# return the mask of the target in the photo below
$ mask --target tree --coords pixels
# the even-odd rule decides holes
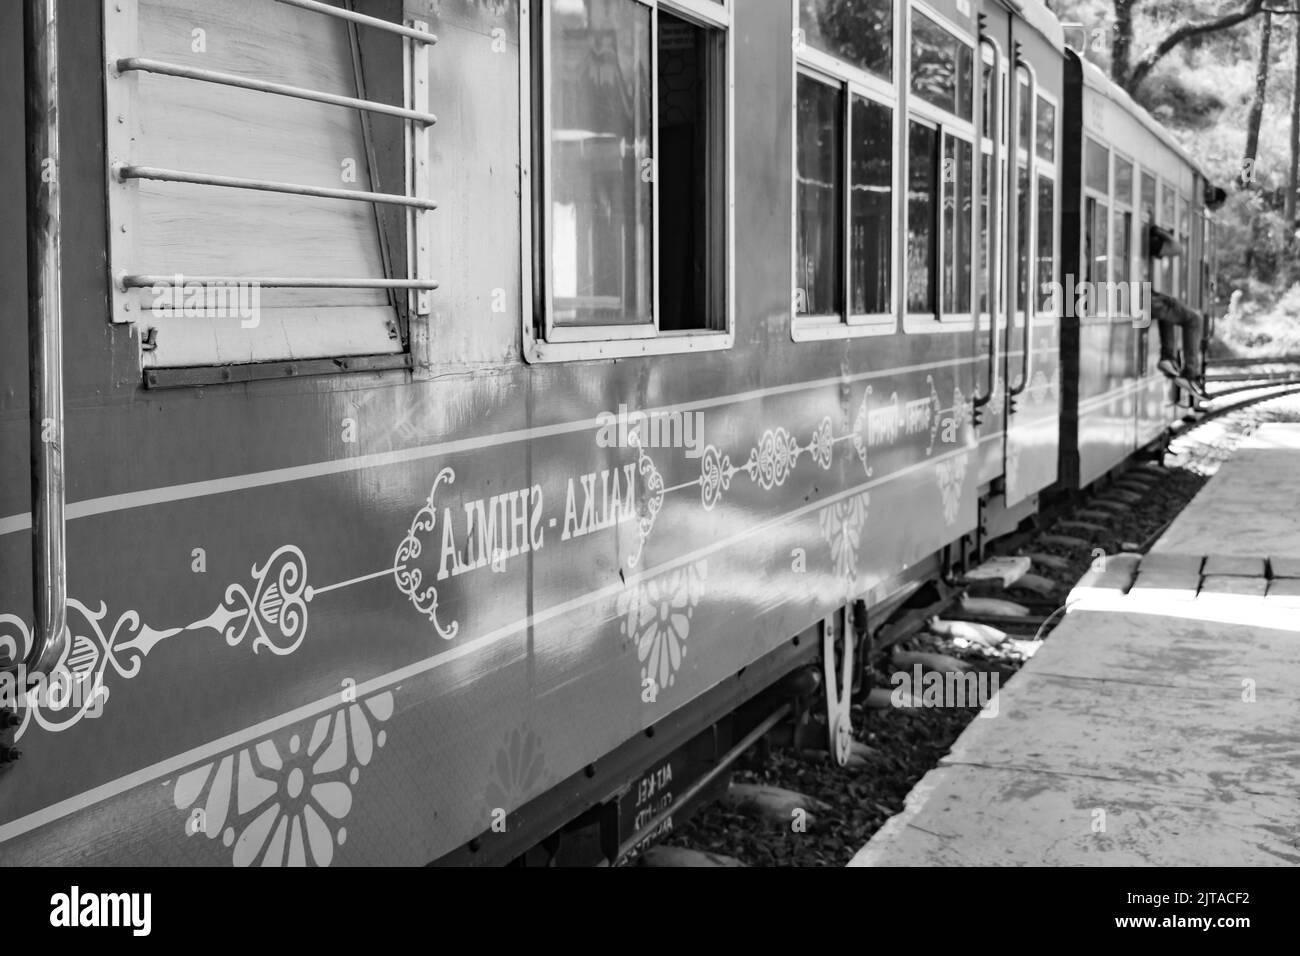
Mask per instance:
[[[1251,19],[1265,10],[1265,0],[1244,0],[1241,6],[1226,14],[1207,20],[1185,22],[1160,41],[1147,49],[1122,79],[1113,69],[1113,75],[1129,94],[1133,95],[1162,59],[1181,44],[1196,37],[1230,28]],[[1119,46],[1120,13],[1119,8],[1122,2],[1126,9],[1129,34],[1127,42],[1131,51],[1132,13],[1136,4],[1135,0],[1114,0],[1116,11],[1116,46]]]
[[[1111,55],[1111,77],[1117,84],[1124,85],[1130,73],[1133,39],[1133,14],[1136,0],[1114,0],[1115,21],[1113,31]]]
[[[1272,14],[1265,10],[1261,33],[1260,51],[1256,75],[1254,97],[1248,118],[1246,147],[1239,179],[1243,188],[1250,188],[1256,184],[1257,180],[1255,169],[1257,159],[1260,129],[1265,102],[1270,61],[1270,50],[1272,31]]]
[[[1285,220],[1290,231],[1289,240],[1294,242],[1294,234],[1297,226],[1296,215],[1297,193],[1300,188],[1300,22],[1297,22],[1293,43],[1294,47],[1294,67],[1290,135],[1290,165],[1287,190],[1285,198]]]

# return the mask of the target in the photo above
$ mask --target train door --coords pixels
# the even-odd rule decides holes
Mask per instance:
[[[1059,334],[1062,299],[1059,288],[1060,182],[1058,159],[1061,147],[1060,109],[1062,86],[1059,51],[1037,34],[1021,27],[1013,43],[1011,116],[1014,175],[1008,175],[1008,237],[1010,302],[1008,311],[1006,432],[1004,469],[1007,506],[1012,506],[1055,482],[1058,468],[1060,395]]]

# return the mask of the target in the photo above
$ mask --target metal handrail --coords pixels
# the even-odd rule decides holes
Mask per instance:
[[[6,663],[2,670],[42,673],[50,670],[63,654],[67,641],[66,539],[64,466],[61,269],[61,222],[58,59],[58,0],[23,0],[26,179],[26,238],[29,353],[33,587],[34,624],[28,651],[21,659]]]
[[[436,209],[438,204],[434,201],[403,195],[331,188],[238,177],[223,176],[146,166],[115,164],[112,171],[120,181],[134,179],[235,188],[323,198],[391,204],[429,210]]]
[[[178,274],[164,275],[158,274],[124,274],[118,278],[122,289],[194,284],[198,285],[223,286],[254,285],[265,288],[326,288],[349,289],[386,289],[435,290],[440,286],[437,280],[372,278],[282,277],[196,275]]]
[[[437,122],[436,115],[372,101],[277,83],[252,79],[241,75],[190,67],[144,57],[126,57],[116,60],[115,67],[118,73],[125,73],[135,71],[182,78],[279,95],[402,118],[430,126]]]
[[[439,40],[436,35],[392,22],[387,20],[358,13],[352,10],[333,6],[313,0],[275,0],[277,2],[392,33],[423,43],[434,44]]]
[[[988,313],[990,322],[990,333],[987,395],[975,395],[972,407],[979,409],[990,403],[1001,384],[998,372],[998,255],[1001,223],[998,214],[999,185],[1001,165],[1001,119],[1001,49],[984,30],[985,14],[980,14],[980,45],[988,45],[993,52],[992,91],[990,106],[990,118],[992,126],[993,155],[989,181],[990,196],[989,209]],[[976,339],[978,340],[978,320],[975,324]],[[982,56],[979,69],[982,74]]]
[[[1036,313],[1034,287],[1035,257],[1031,252],[1026,257],[1026,301],[1023,305],[1024,318],[1022,375],[1018,384],[1009,389],[1009,398],[1013,399],[1023,393],[1029,384],[1032,372],[1032,325]],[[1028,197],[1027,208],[1031,208],[1035,190],[1036,132],[1034,120],[1036,114],[1037,84],[1036,74],[1032,67],[1020,54],[1020,45],[1017,44],[1012,83],[1019,96],[1018,73],[1023,66],[1028,80],[1028,92],[1030,107],[1030,126],[1026,160]],[[1015,249],[1011,250],[1016,278],[1015,288],[1018,292],[1018,279],[1020,238],[1017,224]],[[1018,163],[1014,161],[1012,175],[1017,185],[1016,207],[1012,213],[1018,222]],[[1013,155],[1018,155],[1019,145],[1019,102],[1016,106],[1016,141],[1013,147]],[[1031,243],[1035,224],[1030,216],[1026,224],[1027,234],[1025,241]]]

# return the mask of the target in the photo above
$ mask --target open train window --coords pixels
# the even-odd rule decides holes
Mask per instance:
[[[1156,222],[1156,206],[1157,184],[1156,178],[1148,172],[1142,172],[1140,182],[1140,215],[1142,227],[1139,232],[1139,253],[1143,270],[1140,281],[1153,282],[1149,230]]]
[[[979,216],[977,235],[976,306],[982,317],[990,314],[989,289],[991,256],[996,257],[994,281],[996,292],[995,311],[1000,315],[1005,311],[1005,285],[1001,263],[1001,240],[995,247],[992,232],[994,222],[1000,225],[1005,201],[1005,189],[998,190],[998,211],[991,211],[994,176],[999,183],[1004,183],[1006,166],[1005,151],[1007,132],[1002,117],[1005,113],[1008,70],[1003,65],[995,88],[993,75],[994,59],[992,50],[986,45],[981,49],[983,68],[981,80],[980,149],[978,172]],[[1003,149],[1000,168],[994,172],[994,135],[1001,139]],[[996,121],[1001,125],[995,130],[994,102],[1001,105]]]
[[[909,87],[913,94],[908,108],[906,148],[906,252],[905,281],[906,330],[926,333],[973,322],[972,300],[977,281],[974,263],[980,259],[980,241],[987,243],[987,189],[976,181],[975,49],[971,43],[928,13],[912,8],[909,50]],[[987,172],[982,143],[978,168],[982,181]],[[985,122],[989,109],[987,101],[981,103],[978,119]],[[980,190],[981,222],[976,222],[976,189]]]
[[[1177,196],[1175,188],[1169,183],[1161,182],[1161,200],[1158,225],[1164,229],[1170,236],[1174,236],[1177,229]],[[1156,267],[1157,275],[1156,288],[1160,291],[1175,297],[1179,296],[1175,258],[1167,255],[1157,259]]]
[[[1134,167],[1132,162],[1116,154],[1114,158],[1114,204],[1111,278],[1114,283],[1128,283],[1132,278],[1132,253],[1134,185]],[[1111,304],[1110,311],[1115,314],[1120,303]]]
[[[1060,304],[1058,297],[1051,293],[1057,280],[1057,238],[1059,234],[1056,215],[1057,177],[1056,163],[1057,108],[1055,100],[1040,92],[1035,100],[1035,154],[1033,159],[1036,187],[1035,209],[1036,225],[1035,258],[1036,262],[1034,279],[1037,292],[1036,316],[1043,318],[1059,318],[1052,310]]]
[[[896,99],[892,78],[894,69],[893,8],[891,0],[867,0],[852,6],[820,0],[801,0],[798,10],[794,104],[794,184],[792,336],[796,341],[890,332],[894,327],[896,178],[894,158]]]
[[[434,119],[428,100],[428,57],[433,38],[424,23],[403,16],[402,0],[342,0],[323,8],[248,0],[119,0],[104,4],[109,212],[114,321],[136,324],[147,385],[189,384],[409,365],[408,325],[430,311],[428,227],[434,209],[426,169],[428,134]]]
[[[730,271],[731,213],[730,152],[730,3],[717,0],[537,0],[531,14],[532,137],[534,257],[531,320],[525,323],[526,352],[530,360],[574,359],[724,348],[732,343]]]
[[[1086,272],[1084,279],[1096,288],[1110,281],[1110,149],[1091,137],[1086,137],[1084,155],[1085,208],[1084,229],[1084,265]],[[1095,297],[1088,310],[1089,316],[1103,316],[1107,314],[1106,303],[1102,297]]]

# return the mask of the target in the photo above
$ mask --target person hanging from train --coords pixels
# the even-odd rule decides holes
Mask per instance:
[[[1151,297],[1151,317],[1159,328],[1160,354],[1157,369],[1196,400],[1203,401],[1209,397],[1203,385],[1202,342],[1206,323],[1203,314],[1170,295],[1153,291]],[[1158,226],[1149,225],[1148,247],[1151,259],[1172,259],[1185,253],[1174,236]],[[1179,357],[1179,335],[1181,331],[1181,361]]]

